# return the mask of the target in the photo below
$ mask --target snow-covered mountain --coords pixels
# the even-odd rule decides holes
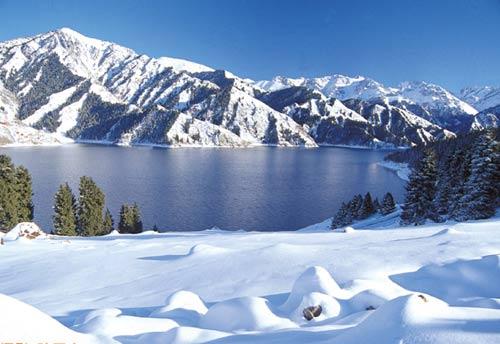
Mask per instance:
[[[500,87],[485,86],[481,87],[469,87],[465,88],[460,91],[460,98],[464,101],[470,104],[475,107],[479,111],[481,111],[500,105]]]
[[[65,28],[37,36],[8,41],[0,44],[0,79],[19,104],[15,117],[35,128],[68,136],[74,139],[127,144],[139,144],[233,146],[242,146],[258,144],[293,145],[315,146],[314,140],[297,124],[287,116],[272,109],[253,97],[255,88],[246,81],[226,72],[216,71],[208,67],[187,61],[170,58],[154,59],[113,43],[86,37],[70,29]]]
[[[29,137],[41,137],[36,142],[58,142],[68,140],[102,142],[129,145],[137,144],[183,146],[248,146],[265,144],[285,146],[314,146],[318,144],[351,144],[375,146],[420,144],[452,135],[442,128],[455,132],[468,131],[475,122],[477,126],[495,123],[485,118],[475,118],[476,110],[440,86],[422,82],[403,83],[398,87],[387,87],[376,81],[362,76],[352,77],[336,75],[319,78],[304,78],[294,79],[277,77],[270,81],[255,82],[240,78],[231,73],[189,61],[168,57],[152,58],[116,44],[84,36],[68,28],[64,28],[35,36],[0,42],[0,118],[6,134],[13,127],[15,132],[30,132],[25,135],[6,135],[5,142],[14,143],[24,136],[23,143],[30,143]],[[365,102],[361,109],[343,104],[350,98]],[[389,115],[379,115],[376,111],[388,111]],[[306,89],[316,91],[307,94]],[[378,107],[366,106],[376,103]]]
[[[382,98],[373,98],[366,100],[354,98],[343,102],[334,98],[328,98],[318,91],[300,86],[295,86],[264,94],[260,98],[276,110],[286,113],[298,123],[304,126],[312,137],[320,144],[344,144],[376,147],[391,146],[409,146],[428,143],[436,140],[453,137],[454,134],[414,114],[408,110],[391,105]]]
[[[337,98],[343,101],[354,98],[364,100],[381,99],[399,107],[403,106],[407,110],[417,107],[421,111],[415,115],[421,116],[434,124],[456,132],[468,130],[473,120],[473,116],[478,112],[475,108],[455,96],[441,86],[425,82],[403,82],[397,87],[387,87],[372,79],[361,76],[351,77],[335,74],[335,75],[316,78],[302,78],[292,79],[279,76],[269,81],[257,81],[256,85],[268,91],[274,91],[293,86],[303,86],[320,92],[326,96]]]

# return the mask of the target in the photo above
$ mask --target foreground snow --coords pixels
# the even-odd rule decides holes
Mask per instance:
[[[500,218],[472,223],[397,228],[397,215],[361,221],[343,233],[328,231],[328,221],[295,232],[251,233],[210,230],[200,232],[129,235],[112,234],[102,238],[70,238],[40,237],[32,241],[24,237],[6,241],[0,248],[0,294],[0,341],[51,342],[197,343],[211,341],[217,343],[288,343],[292,342],[369,343],[499,343],[500,337]],[[322,313],[309,322],[303,318],[303,308],[320,305]]]

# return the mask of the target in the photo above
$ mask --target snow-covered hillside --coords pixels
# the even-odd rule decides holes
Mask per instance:
[[[467,131],[470,127],[475,115],[478,111],[472,106],[454,95],[443,87],[427,82],[404,82],[396,87],[388,87],[372,79],[361,76],[352,77],[337,74],[318,78],[299,78],[295,79],[278,76],[269,81],[257,81],[256,85],[268,91],[276,91],[295,86],[300,86],[319,91],[326,96],[342,100],[357,99],[367,101],[378,99],[413,112],[414,115],[421,117],[440,127],[456,132]]]
[[[68,28],[64,28],[41,35],[0,43],[0,80],[19,106],[14,116],[34,128],[67,136],[75,140],[124,144],[132,144],[224,146],[244,146],[258,144],[316,146],[313,139],[298,125],[284,114],[274,111],[266,105],[253,97],[256,89],[251,83],[226,72],[215,71],[211,68],[185,60],[165,57],[154,59],[113,43],[86,37]],[[209,118],[204,115],[208,112],[214,113]]]
[[[465,88],[460,91],[460,98],[464,101],[470,104],[479,111],[481,111],[500,105],[500,87],[484,86],[482,87],[469,87]]]
[[[114,234],[98,238],[80,238],[54,237],[31,240],[12,236],[0,246],[0,295],[0,341],[51,341],[103,343],[305,343],[499,343],[500,337],[500,219],[457,224],[453,223],[402,228],[397,227],[397,215],[363,221],[344,233],[328,231],[329,221],[294,232],[229,232],[214,230],[157,234],[125,235]],[[304,317],[304,310],[312,305],[317,316],[308,322]]]

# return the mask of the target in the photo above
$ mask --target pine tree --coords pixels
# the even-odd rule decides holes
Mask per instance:
[[[355,220],[360,219],[361,207],[362,209],[363,201],[363,197],[359,194],[358,194],[351,200],[349,204],[350,206],[350,213],[353,220]]]
[[[106,208],[106,211],[104,216],[103,225],[103,230],[101,234],[104,235],[111,233],[114,229],[114,223],[112,215],[108,208]]]
[[[499,143],[494,140],[493,132],[487,131],[476,140],[471,157],[471,165],[470,176],[465,185],[465,193],[460,202],[462,207],[457,214],[456,219],[461,221],[473,219],[485,219],[494,216],[499,195],[498,191],[500,180],[500,148]]]
[[[436,169],[436,157],[435,152],[428,150],[421,161],[411,174],[406,187],[406,196],[401,217],[401,224],[406,225],[410,224],[421,225],[425,223],[426,219],[430,219],[435,218],[434,203],[434,198],[436,191],[437,170]]]
[[[81,236],[93,236],[102,234],[103,230],[103,216],[105,200],[104,194],[101,190],[90,177],[84,176],[80,179],[79,191],[80,195],[78,205],[78,231]]]
[[[378,199],[378,196],[373,202],[373,204],[375,211],[376,212],[380,211],[381,205]]]
[[[394,199],[391,193],[389,192],[384,195],[384,196],[380,210],[380,211],[382,214],[383,215],[387,215],[395,211],[396,209]]]
[[[20,166],[15,169],[16,179],[16,189],[18,202],[17,203],[18,208],[17,210],[18,222],[30,222],[33,220],[34,210],[34,206],[32,200],[33,193],[32,192],[32,183],[31,176],[28,170],[24,166]]]
[[[60,186],[55,196],[53,221],[54,229],[53,233],[57,235],[72,236],[77,236],[77,218],[76,214],[77,208],[75,196],[67,183],[60,185]]]
[[[365,219],[375,213],[375,208],[373,204],[372,198],[370,193],[368,192],[365,196],[363,200],[361,208],[359,212],[359,218],[361,219]]]
[[[120,209],[120,217],[118,227],[118,231],[123,234],[130,233],[134,232],[133,231],[133,220],[131,208],[128,204],[123,204]]]
[[[348,213],[349,211],[349,205],[344,202],[343,202],[341,206],[335,215],[332,220],[331,227],[332,230],[338,228],[342,227],[350,223],[351,222],[347,223],[349,219]],[[351,216],[351,220],[352,222],[352,218]]]
[[[6,231],[9,230],[19,222],[18,212],[19,208],[18,203],[18,194],[16,188],[16,177],[15,168],[10,158],[5,155],[0,155],[0,230]]]
[[[143,225],[141,217],[140,210],[137,204],[135,202],[131,209],[133,222],[133,233],[138,234],[136,233],[141,233],[143,230]]]

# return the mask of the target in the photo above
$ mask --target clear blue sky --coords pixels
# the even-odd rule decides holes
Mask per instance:
[[[298,76],[319,76],[336,73],[351,75],[366,75],[389,85],[395,85],[404,80],[428,80],[456,90],[466,85],[500,85],[500,0],[383,0],[377,1],[341,0],[306,0],[302,1],[284,0],[229,0],[131,1],[127,0],[105,1],[42,0],[38,1],[0,0],[0,40],[35,34],[62,27],[70,27],[86,35],[116,42],[151,56],[168,56],[185,58],[217,68],[227,69],[238,75],[255,79],[270,78],[275,75]]]

